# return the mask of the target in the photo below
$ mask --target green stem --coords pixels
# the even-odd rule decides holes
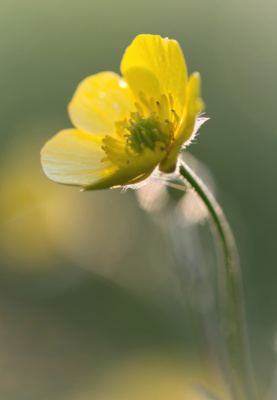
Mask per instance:
[[[219,269],[219,275],[224,276],[224,286],[221,294],[224,300],[223,319],[223,327],[229,356],[230,364],[231,377],[237,388],[236,392],[239,393],[239,399],[256,400],[256,395],[254,381],[252,371],[252,367],[246,329],[246,324],[242,296],[242,288],[239,263],[236,246],[232,232],[222,210],[215,199],[198,176],[182,161],[180,167],[180,171],[181,179],[185,179],[189,183],[205,204],[208,210],[218,232],[222,248],[225,261],[225,266],[223,269],[221,264],[218,264]]]

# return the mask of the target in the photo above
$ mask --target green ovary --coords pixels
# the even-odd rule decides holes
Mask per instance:
[[[128,124],[122,126],[125,132],[124,137],[126,137],[126,143],[129,148],[135,153],[141,153],[144,147],[154,149],[156,144],[159,143],[166,148],[170,142],[173,134],[172,129],[173,127],[171,122],[167,120],[161,122],[157,117],[155,112],[152,112],[148,118],[144,118],[138,113],[132,113]]]

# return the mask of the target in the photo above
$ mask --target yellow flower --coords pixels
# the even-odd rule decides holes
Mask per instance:
[[[159,36],[139,35],[126,50],[121,65],[122,77],[112,72],[103,72],[86,78],[78,87],[69,106],[69,115],[76,129],[67,129],[60,132],[45,144],[41,152],[42,165],[45,173],[50,179],[59,183],[80,186],[86,189],[100,189],[133,184],[141,181],[148,177],[159,164],[159,171],[167,173],[174,171],[180,149],[189,143],[199,122],[198,116],[203,107],[200,95],[200,77],[198,73],[192,74],[188,80],[185,61],[178,43],[174,40],[164,39]]]

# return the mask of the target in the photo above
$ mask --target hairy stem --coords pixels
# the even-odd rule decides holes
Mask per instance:
[[[216,244],[220,246],[223,252],[225,264],[224,267],[218,262],[219,276],[223,276],[223,283],[220,294],[223,300],[222,317],[221,325],[227,346],[228,357],[230,365],[231,380],[236,389],[233,392],[233,397],[245,400],[255,400],[256,396],[248,341],[246,329],[246,325],[242,295],[242,288],[239,261],[236,246],[232,232],[222,210],[213,196],[198,176],[182,161],[180,167],[180,177],[189,183],[205,204],[209,212],[218,234],[216,238]]]

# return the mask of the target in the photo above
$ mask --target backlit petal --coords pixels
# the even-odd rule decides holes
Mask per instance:
[[[139,35],[134,40],[130,46],[126,50],[121,65],[121,70],[124,78],[136,95],[142,92],[148,97],[158,98],[163,94],[168,95],[170,92],[176,103],[175,107],[178,112],[185,103],[185,96],[187,80],[187,70],[184,58],[181,49],[176,41],[158,36],[146,35]]]
[[[120,76],[112,72],[103,72],[89,77],[80,83],[69,105],[69,114],[73,123],[77,128],[87,132],[99,135],[112,134],[115,127],[115,122],[123,119],[123,117],[127,116],[135,109],[132,100],[132,95],[126,83]]]
[[[201,98],[201,81],[200,74],[196,72],[191,75],[187,86],[186,95],[186,104],[181,124],[175,136],[181,142],[185,144],[191,139],[192,134],[193,134],[197,116],[204,108],[204,104]]]
[[[56,182],[64,184],[76,185],[84,187],[101,182],[109,177],[117,168],[109,162],[100,162],[106,156],[101,148],[102,144],[102,136],[93,135],[74,129],[68,129],[60,132],[45,144],[41,152],[42,167],[47,177]]]
[[[136,157],[130,158],[130,162],[126,163],[118,163],[119,169],[114,175],[108,187],[123,186],[134,184],[140,182],[148,177],[152,173],[155,168],[166,155],[166,150],[158,143],[153,150],[147,147],[146,146],[142,153]],[[95,187],[90,187],[93,189]]]
[[[70,129],[61,131],[45,144],[41,152],[42,167],[47,177],[58,183],[80,186],[87,189],[102,189],[117,186],[122,186],[141,181],[147,177],[165,156],[165,150],[160,148],[160,146],[153,150],[146,148],[140,156],[132,158],[129,163],[121,162],[117,164],[112,163],[108,160],[103,162],[102,160],[107,158],[105,152],[101,149],[103,136],[92,135],[88,133],[74,129]]]

